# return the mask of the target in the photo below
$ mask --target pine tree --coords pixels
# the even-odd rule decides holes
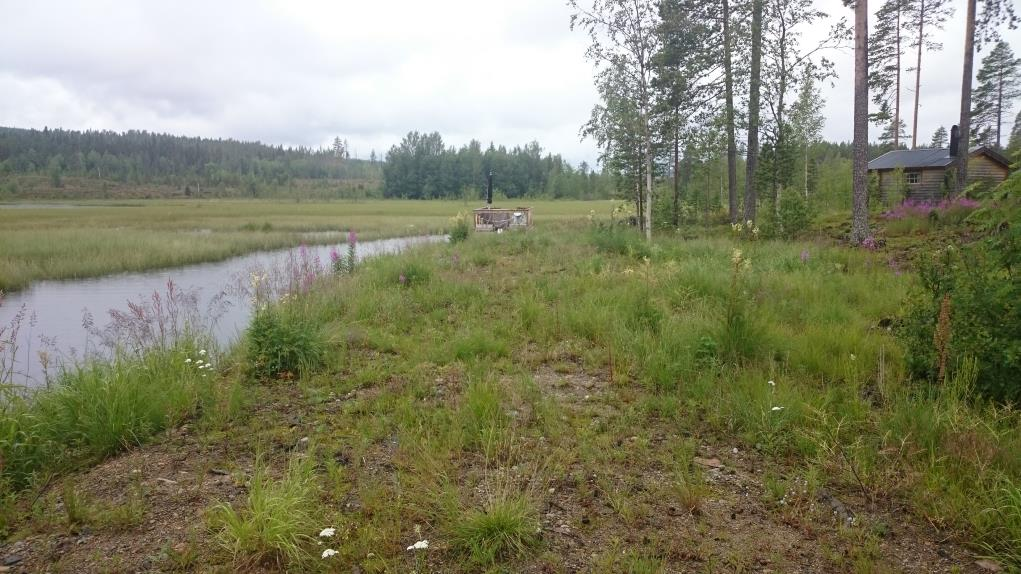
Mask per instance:
[[[888,123],[878,137],[878,142],[883,146],[888,146],[894,149],[899,147],[898,143],[902,138],[906,139],[906,123],[902,118],[899,122],[899,130],[894,130],[894,123]]]
[[[1010,113],[1016,100],[1021,97],[1021,58],[1015,58],[1010,46],[1000,39],[982,62],[982,66],[977,75],[978,84],[973,93],[972,124],[978,135],[977,143],[990,144],[1001,148],[1004,116]]]
[[[853,149],[852,172],[853,185],[852,206],[852,221],[850,241],[855,245],[862,244],[869,235],[868,216],[867,159],[868,123],[868,21],[867,0],[854,0],[854,48],[855,52],[854,79]]]
[[[976,44],[980,47],[984,42],[999,40],[998,28],[1005,23],[1012,29],[1019,23],[1011,0],[984,0],[982,13],[978,14],[977,0],[967,0],[967,14],[965,24],[964,55],[962,70],[962,83],[960,105],[960,149],[968,151],[971,135],[971,110],[974,55]],[[957,178],[955,191],[959,193],[964,190],[967,180],[968,153],[959,153],[955,165]]]
[[[1008,146],[1008,150],[1012,155],[1021,149],[1021,111],[1020,109],[1014,121],[1013,128],[1010,135]]]
[[[931,40],[934,33],[943,29],[944,24],[953,12],[953,8],[949,0],[911,0],[908,4],[906,24],[914,33],[909,46],[916,49],[916,62],[913,69],[915,73],[915,88],[914,117],[912,131],[912,149],[917,148],[920,93],[921,87],[922,55],[925,50],[937,51],[942,50],[942,43]]]
[[[933,135],[929,147],[935,149],[942,149],[948,146],[948,132],[944,126],[940,126]]]
[[[904,54],[905,30],[905,14],[909,0],[887,0],[876,13],[876,26],[869,39],[869,76],[868,81],[873,103],[879,107],[877,112],[870,114],[870,120],[877,125],[886,126],[887,132],[892,132],[894,138],[892,143],[895,148],[900,146],[901,130],[893,130],[892,126],[904,125],[900,107],[902,88],[901,84],[902,58]]]
[[[756,217],[757,205],[759,141],[759,132],[762,44],[762,24],[765,0],[751,0],[752,4],[751,34],[750,77],[748,107],[748,122],[745,194],[744,201],[744,217],[746,221],[754,221]]]

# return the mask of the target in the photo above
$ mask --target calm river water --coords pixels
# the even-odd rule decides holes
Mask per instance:
[[[126,311],[130,302],[149,301],[154,293],[166,293],[170,281],[184,292],[194,295],[195,308],[202,314],[215,314],[214,335],[221,345],[229,345],[247,327],[252,311],[249,301],[231,287],[247,282],[252,271],[281,269],[298,257],[299,248],[275,251],[258,252],[223,261],[138,273],[119,274],[92,279],[36,282],[24,290],[7,295],[0,307],[0,327],[10,324],[23,308],[26,312],[18,337],[18,352],[15,358],[15,383],[36,386],[44,383],[45,377],[38,353],[44,351],[55,360],[80,357],[85,349],[95,347],[98,343],[83,324],[84,317],[89,314],[98,329],[110,322],[110,310]],[[416,244],[444,241],[446,236],[434,235],[359,242],[356,248],[356,259],[382,254],[396,253]],[[343,254],[348,253],[346,244],[305,247],[307,259],[319,259],[325,267],[329,265],[331,247]],[[58,370],[51,365],[50,374]]]

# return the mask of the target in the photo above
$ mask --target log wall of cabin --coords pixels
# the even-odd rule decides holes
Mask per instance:
[[[915,200],[922,200],[927,201],[941,198],[943,193],[944,168],[931,168],[929,169],[915,170],[905,169],[903,173],[906,179],[908,173],[915,171],[920,172],[920,181],[914,184],[904,183],[907,190],[908,198]],[[904,199],[901,193],[898,171],[894,170],[879,170],[879,188],[883,201],[897,203]]]
[[[946,174],[946,168],[927,168],[918,170],[903,169],[904,176],[913,171],[920,172],[920,182],[912,184],[905,183],[909,199],[925,201],[938,200],[944,197],[944,182]],[[980,181],[989,181],[995,184],[1004,181],[1009,174],[1009,170],[997,162],[984,155],[970,157],[968,169],[968,184]],[[898,178],[899,173],[895,170],[880,170],[878,173],[881,198],[884,202],[899,202],[902,198]]]
[[[970,158],[968,165],[968,184],[980,181],[989,181],[993,183],[998,183],[1003,181],[1008,175],[1008,169],[998,162],[994,161],[985,155],[978,155]]]

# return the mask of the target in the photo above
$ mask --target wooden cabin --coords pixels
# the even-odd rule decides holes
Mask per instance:
[[[881,198],[887,199],[908,199],[924,201],[935,201],[944,198],[945,190],[953,188],[951,169],[955,159],[948,148],[937,149],[893,150],[874,159],[868,163],[869,174],[877,173]],[[1008,177],[1010,169],[1010,161],[997,151],[986,146],[975,146],[969,152],[967,184],[983,181],[998,184]]]
[[[480,232],[500,232],[506,230],[529,229],[532,225],[532,209],[528,207],[504,208],[496,208],[489,206],[481,208],[474,209],[475,231]]]

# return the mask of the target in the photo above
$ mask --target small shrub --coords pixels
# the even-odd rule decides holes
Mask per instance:
[[[811,223],[811,216],[807,200],[801,194],[794,190],[789,190],[780,200],[778,224],[778,234],[785,239],[793,239],[806,231]]]
[[[304,560],[308,555],[304,546],[310,542],[316,525],[312,511],[316,493],[311,458],[303,460],[293,458],[285,475],[276,481],[270,478],[264,466],[258,462],[251,479],[247,496],[239,509],[224,502],[212,508],[208,515],[208,523],[217,543],[230,553],[235,563],[241,565],[274,564],[280,567]]]
[[[464,555],[474,564],[480,566],[490,566],[500,561],[511,559],[521,556],[539,540],[537,530],[539,526],[534,510],[523,496],[501,498],[492,502],[484,510],[473,510],[460,517],[453,526],[451,539],[453,547]]]
[[[470,228],[467,213],[462,212],[451,219],[452,223],[452,227],[450,233],[450,242],[456,244],[467,240],[470,234]]]
[[[263,308],[256,313],[248,330],[247,347],[250,362],[255,374],[260,377],[269,378],[288,376],[310,372],[319,368],[325,360],[325,344],[317,327],[308,320],[287,312],[284,308]]]
[[[612,226],[597,226],[590,234],[592,244],[602,252],[629,256],[637,259],[641,259],[652,256],[651,246],[634,230],[617,228]]]
[[[899,333],[907,344],[909,368],[915,376],[935,382],[943,382],[971,357],[978,361],[978,373],[974,388],[979,394],[997,401],[1021,401],[1021,387],[1016,374],[1021,371],[1021,310],[1016,303],[1021,297],[1021,283],[1011,280],[1009,258],[1014,256],[980,244],[964,250],[948,248],[921,265],[920,272],[922,287],[914,293]]]

